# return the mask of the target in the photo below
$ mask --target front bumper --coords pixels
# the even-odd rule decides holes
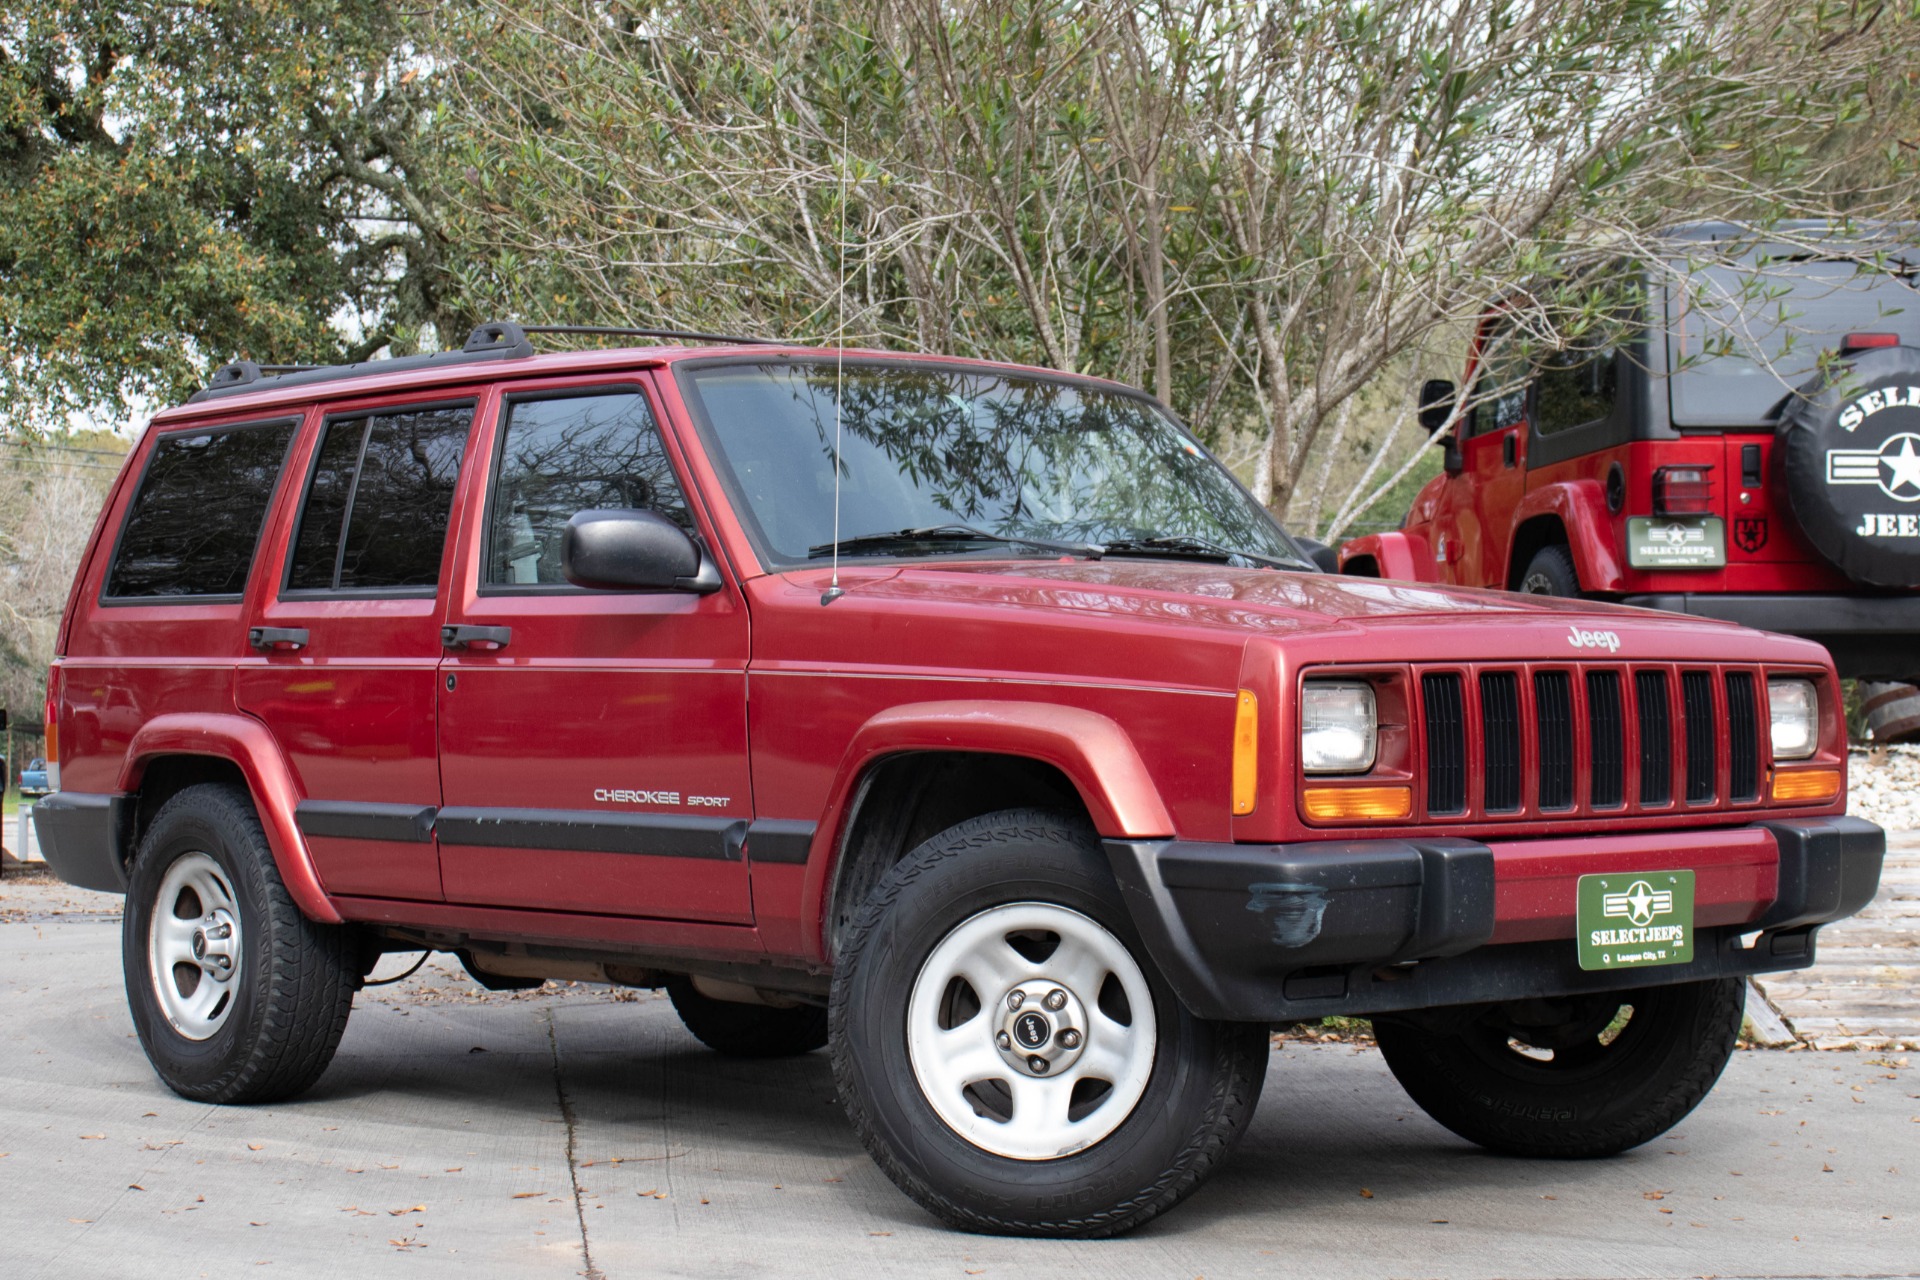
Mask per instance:
[[[1916,652],[1920,652],[1920,593],[1890,595],[1844,594],[1747,594],[1702,592],[1625,595],[1620,602],[1626,605],[1730,621],[1755,628],[1814,640],[1828,648],[1843,678],[1908,679],[1916,675]]]
[[[1180,999],[1199,1017],[1276,1023],[1332,1015],[1369,1015],[1444,1006],[1634,988],[1805,967],[1813,961],[1818,926],[1851,915],[1873,899],[1886,844],[1880,827],[1854,818],[1762,821],[1746,831],[1771,840],[1778,858],[1773,893],[1729,920],[1724,911],[1696,928],[1695,959],[1688,964],[1594,971],[1580,969],[1572,936],[1539,938],[1535,929],[1496,917],[1501,893],[1495,851],[1487,845],[1455,839],[1304,842],[1290,845],[1239,845],[1157,840],[1109,840],[1105,844],[1121,889],[1148,950]],[[1581,873],[1622,869],[1610,837],[1584,839]],[[1688,866],[1687,834],[1672,833],[1664,865]],[[1564,917],[1572,916],[1572,877],[1564,881]],[[1527,941],[1493,942],[1497,932]]]

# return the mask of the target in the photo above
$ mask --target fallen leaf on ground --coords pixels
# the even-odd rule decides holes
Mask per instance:
[[[144,1192],[146,1189],[143,1185],[135,1183],[136,1184],[128,1184],[128,1189]]]
[[[262,1150],[264,1144],[256,1143],[248,1143],[247,1148],[251,1151],[258,1151]]]
[[[538,1197],[547,1194],[543,1191],[530,1191],[532,1192],[514,1193],[511,1197],[515,1199],[525,1199]]]
[[[103,1134],[92,1134],[90,1135],[80,1135],[80,1140],[101,1140],[107,1136]]]
[[[1359,1195],[1363,1198],[1371,1199],[1374,1198],[1375,1193],[1370,1189],[1362,1187],[1359,1191]]]
[[[1655,1192],[1643,1192],[1643,1198],[1650,1201],[1658,1201],[1664,1199],[1664,1192],[1653,1191]]]
[[[408,1214],[426,1211],[426,1207],[423,1203],[409,1208],[402,1208],[387,1211],[390,1216],[403,1216]]]

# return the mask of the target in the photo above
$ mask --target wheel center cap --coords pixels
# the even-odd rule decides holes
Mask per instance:
[[[1052,1027],[1044,1016],[1037,1012],[1029,1011],[1017,1016],[1013,1026],[1013,1038],[1025,1049],[1036,1050],[1046,1045],[1053,1035]]]
[[[193,935],[191,945],[192,953],[196,959],[204,959],[207,951],[207,938],[204,930],[196,929]]]
[[[1086,1009],[1078,997],[1061,983],[1042,976],[1019,983],[1003,995],[995,1038],[996,1048],[1005,1062],[1023,1075],[1042,1078],[1059,1075],[1073,1064],[1086,1048],[1089,1022]]]

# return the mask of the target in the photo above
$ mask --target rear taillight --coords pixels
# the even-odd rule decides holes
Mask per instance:
[[[49,791],[56,792],[60,789],[60,759],[58,739],[58,716],[63,682],[62,669],[57,663],[49,668],[44,711],[44,729],[45,733],[43,754],[46,762],[47,786]]]
[[[1892,333],[1862,333],[1849,333],[1841,339],[1840,350],[1842,354],[1863,350],[1896,347],[1900,345],[1899,335]]]
[[[1711,511],[1710,465],[1696,466],[1669,466],[1657,468],[1653,476],[1653,514],[1664,516],[1706,514]]]

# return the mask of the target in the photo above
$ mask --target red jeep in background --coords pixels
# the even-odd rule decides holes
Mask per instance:
[[[1351,539],[1337,552],[1340,569],[1352,574],[1590,598],[1727,620],[1819,640],[1846,677],[1904,679],[1920,672],[1920,252],[1908,232],[1885,245],[1849,239],[1848,255],[1882,254],[1883,271],[1761,240],[1731,223],[1703,223],[1676,231],[1673,270],[1645,275],[1638,332],[1617,348],[1538,355],[1503,331],[1512,321],[1496,306],[1480,324],[1464,380],[1476,400],[1444,443],[1445,470],[1415,496],[1400,530]],[[1449,422],[1457,394],[1452,382],[1430,382],[1422,388],[1421,421],[1431,432]],[[1689,267],[1682,258],[1690,245],[1715,258],[1715,265]],[[1794,225],[1803,241],[1825,227]]]
[[[489,324],[459,352],[273,375],[238,365],[145,431],[104,507],[61,624],[46,708],[52,796],[34,808],[47,862],[71,883],[127,894],[121,950],[132,1022],[160,1080],[184,1097],[225,1104],[292,1097],[327,1069],[362,981],[384,952],[449,951],[487,987],[565,978],[666,989],[691,1032],[720,1053],[774,1057],[828,1047],[848,1116],[883,1170],[924,1207],[966,1229],[1084,1237],[1124,1231],[1180,1201],[1221,1163],[1247,1125],[1265,1080],[1270,1026],[1336,1014],[1372,1016],[1385,1060],[1422,1108],[1469,1140],[1515,1155],[1606,1156],[1656,1137],[1699,1103],[1735,1047],[1749,974],[1811,965],[1818,929],[1873,897],[1885,839],[1845,812],[1846,743],[1838,679],[1818,645],[1714,622],[1597,605],[1322,575],[1242,487],[1151,398],[1108,382],[979,362],[763,345],[536,353],[517,325]]]

